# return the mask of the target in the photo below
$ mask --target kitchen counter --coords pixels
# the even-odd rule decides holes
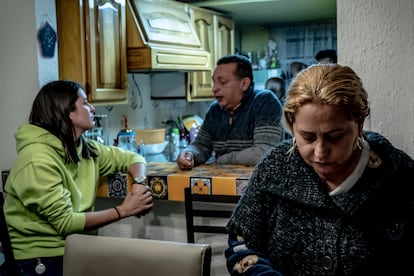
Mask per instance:
[[[246,186],[254,168],[253,166],[204,164],[196,167],[191,170],[180,170],[175,162],[153,162],[149,161],[147,169],[147,183],[151,188],[154,198],[167,200],[180,201],[184,201],[184,187],[192,187],[194,193],[233,195],[240,195],[244,188]],[[100,186],[98,190],[97,195],[101,197],[110,197],[117,198],[125,196],[132,186],[132,181],[126,173],[119,173],[109,175],[101,179]]]

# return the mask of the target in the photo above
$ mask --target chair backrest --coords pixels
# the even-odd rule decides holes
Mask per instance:
[[[3,192],[0,192],[0,233],[1,251],[4,256],[5,261],[5,265],[2,267],[7,270],[8,275],[18,275],[18,267],[16,262],[14,256],[11,243],[9,234],[3,208],[4,202],[4,196]]]
[[[192,244],[177,242],[153,240],[115,237],[86,235],[80,234],[72,234],[67,237],[64,256],[63,271],[63,276],[88,276],[92,275],[107,276],[141,275],[146,276],[163,276],[167,275],[172,276],[205,276],[210,275],[211,263],[211,247],[207,244]]]
[[[213,225],[212,223],[208,223],[208,218],[230,218],[233,210],[240,198],[240,195],[217,195],[197,194],[193,194],[190,187],[184,188],[185,198],[185,212],[186,220],[187,242],[190,243],[195,243],[195,233],[209,233],[226,234],[228,233],[225,227],[226,222],[220,225]]]

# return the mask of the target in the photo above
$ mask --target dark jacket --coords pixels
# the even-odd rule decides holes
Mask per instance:
[[[214,151],[217,163],[233,164],[255,165],[264,154],[274,145],[281,141],[282,128],[280,122],[282,114],[282,108],[280,103],[274,94],[269,90],[254,91],[250,88],[244,96],[239,107],[233,112],[221,108],[216,101],[213,102],[206,114],[205,119],[196,138],[193,142],[186,150],[194,154],[196,165],[202,164],[208,160]]]
[[[324,185],[311,167],[307,165],[296,150],[290,157],[287,152],[291,145],[287,143],[278,145],[268,153],[255,169],[247,189],[228,224],[228,228],[231,234],[230,247],[226,252],[230,268],[236,263],[234,252],[234,233],[243,236],[249,248],[271,263],[271,267],[285,275],[413,275],[414,271],[412,252],[414,245],[413,239],[414,235],[414,161],[408,155],[392,146],[383,136],[372,132],[365,132],[365,138],[369,143],[372,155],[363,175],[349,191],[343,194],[332,196],[325,190]],[[380,159],[374,160],[374,155]],[[378,167],[378,161],[383,161]]]

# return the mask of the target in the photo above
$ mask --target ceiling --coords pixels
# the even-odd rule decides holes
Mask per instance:
[[[181,2],[189,3],[196,6],[212,9],[231,16],[237,25],[242,25],[286,23],[320,21],[331,20],[336,18],[336,0],[178,0]]]

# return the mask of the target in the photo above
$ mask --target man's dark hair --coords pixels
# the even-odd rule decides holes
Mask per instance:
[[[221,58],[217,61],[216,65],[226,64],[233,63],[237,63],[236,74],[240,79],[247,77],[251,80],[251,85],[253,85],[253,70],[250,62],[248,58],[242,55],[238,55],[234,54],[236,55],[228,55]]]
[[[318,52],[315,56],[315,59],[318,61],[324,58],[329,57],[332,61],[332,63],[337,63],[337,54],[335,50],[328,49],[326,50],[322,50]]]

